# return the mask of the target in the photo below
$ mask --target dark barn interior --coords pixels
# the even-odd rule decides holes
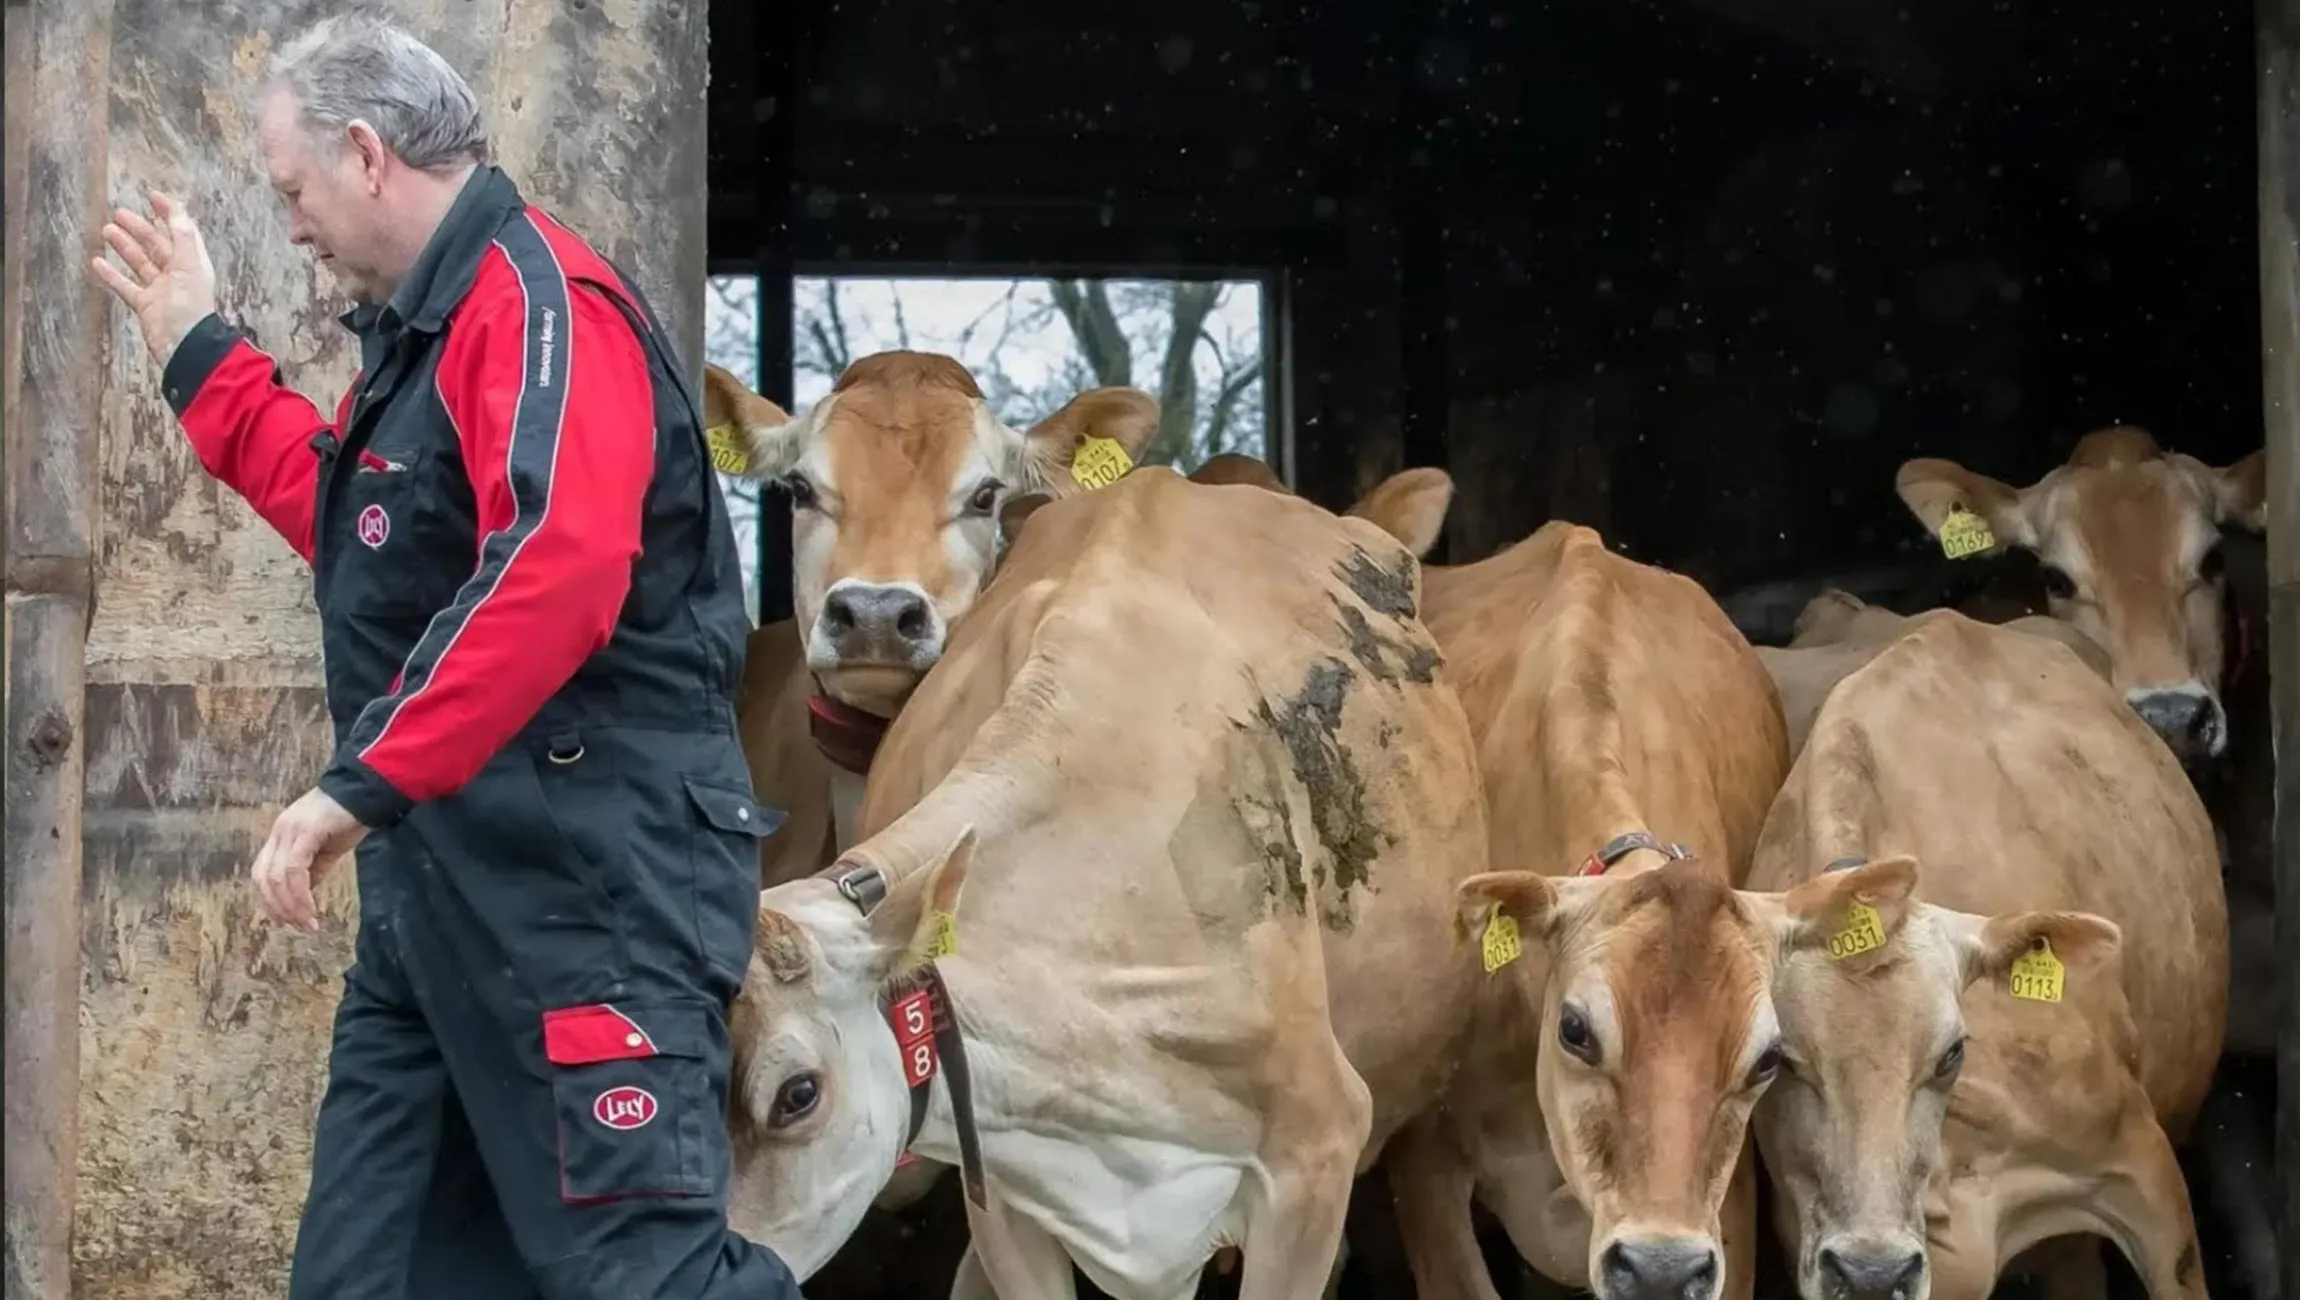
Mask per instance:
[[[1801,603],[1825,580],[1907,610],[1940,603],[1995,572],[1947,561],[1892,492],[1901,460],[1937,454],[2022,485],[2057,465],[2084,431],[2129,422],[2216,466],[2260,446],[2262,410],[2252,5],[2139,0],[1572,0],[1312,6],[1289,0],[1111,6],[816,0],[760,5],[712,4],[708,247],[714,270],[760,275],[761,391],[790,402],[792,273],[1113,273],[1265,277],[1271,296],[1270,428],[1280,470],[1302,493],[1337,509],[1396,468],[1441,464],[1457,479],[1457,500],[1436,560],[1474,560],[1558,517],[1592,525],[1629,555],[1691,574],[1723,600],[1754,641],[1779,643]],[[949,1186],[900,1219],[878,1216],[808,1293],[837,1299],[942,1293],[956,1251]],[[1378,1183],[1361,1188],[1344,1295],[1406,1294],[1378,1241]],[[788,616],[786,526],[771,503],[763,526],[764,619]]]

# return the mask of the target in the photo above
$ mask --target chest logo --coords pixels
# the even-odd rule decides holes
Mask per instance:
[[[360,541],[372,549],[380,548],[389,537],[391,525],[388,515],[380,505],[370,504],[361,511],[356,522],[357,535]]]
[[[658,1108],[656,1098],[643,1088],[626,1085],[605,1090],[595,1100],[593,1109],[596,1120],[608,1128],[626,1131],[643,1127],[655,1118]]]

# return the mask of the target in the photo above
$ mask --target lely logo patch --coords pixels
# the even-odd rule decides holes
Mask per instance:
[[[370,503],[358,516],[356,526],[359,540],[372,549],[379,549],[389,537],[391,525],[388,515],[380,505]]]
[[[626,1085],[609,1089],[599,1094],[594,1103],[594,1117],[601,1124],[612,1129],[627,1131],[642,1127],[652,1121],[659,1109],[655,1096],[642,1088]]]

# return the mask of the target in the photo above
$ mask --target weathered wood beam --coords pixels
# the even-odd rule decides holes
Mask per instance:
[[[2300,0],[2256,0],[2258,193],[2264,417],[2268,476],[2268,533],[2269,629],[2276,765],[2275,848],[2277,938],[2285,1017],[2278,1054],[2277,1185],[2284,1188],[2279,1231],[2284,1296],[2300,1298],[2300,1198],[2288,1190],[2300,1184]]]
[[[8,1300],[62,1300],[70,1294],[78,1144],[81,836],[84,755],[83,692],[86,635],[92,606],[100,390],[107,333],[103,291],[86,275],[106,199],[105,117],[88,111],[90,89],[108,85],[111,0],[11,0],[6,9],[5,167],[8,275],[4,300],[5,410],[5,808],[5,1294]]]

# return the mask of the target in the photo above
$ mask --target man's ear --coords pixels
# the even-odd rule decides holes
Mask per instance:
[[[2266,461],[2264,448],[2251,453],[2215,474],[2217,523],[2237,525],[2255,533],[2266,531]]]
[[[1399,472],[1380,482],[1345,513],[1374,523],[1407,547],[1417,559],[1424,557],[1440,537],[1454,491],[1454,483],[1447,471],[1434,467],[1419,467]]]
[[[1776,924],[1782,952],[1821,950],[1841,960],[1888,948],[1906,920],[1918,875],[1918,864],[1912,856],[1897,855],[1821,874],[1777,896],[1780,913]]]
[[[1031,428],[1024,438],[1021,490],[1044,491],[1058,498],[1107,485],[1133,468],[1156,435],[1160,404],[1146,392],[1128,387],[1102,387],[1081,393],[1059,410]]]
[[[1896,492],[1931,535],[1940,539],[1943,527],[1959,509],[1978,517],[1988,530],[1990,543],[1979,553],[1998,554],[2006,545],[2034,549],[2036,534],[2026,518],[2019,490],[1942,458],[1918,458],[1903,463],[1896,476]]]
[[[2121,929],[2112,922],[2095,914],[2072,911],[2031,911],[2005,914],[1985,918],[1962,912],[1942,912],[1943,921],[1955,938],[1967,985],[1982,982],[2004,984],[2011,978],[2016,964],[2031,955],[2049,951],[2065,972],[2100,972],[2099,978],[2121,979]]]
[[[810,421],[808,417],[793,418],[773,402],[756,393],[725,369],[709,363],[705,364],[703,414],[712,462],[720,472],[753,481],[780,477],[796,465]]]
[[[973,825],[964,826],[943,854],[891,886],[886,897],[869,917],[869,927],[883,979],[899,978],[954,950],[962,935],[957,921],[960,896],[977,839]]]

